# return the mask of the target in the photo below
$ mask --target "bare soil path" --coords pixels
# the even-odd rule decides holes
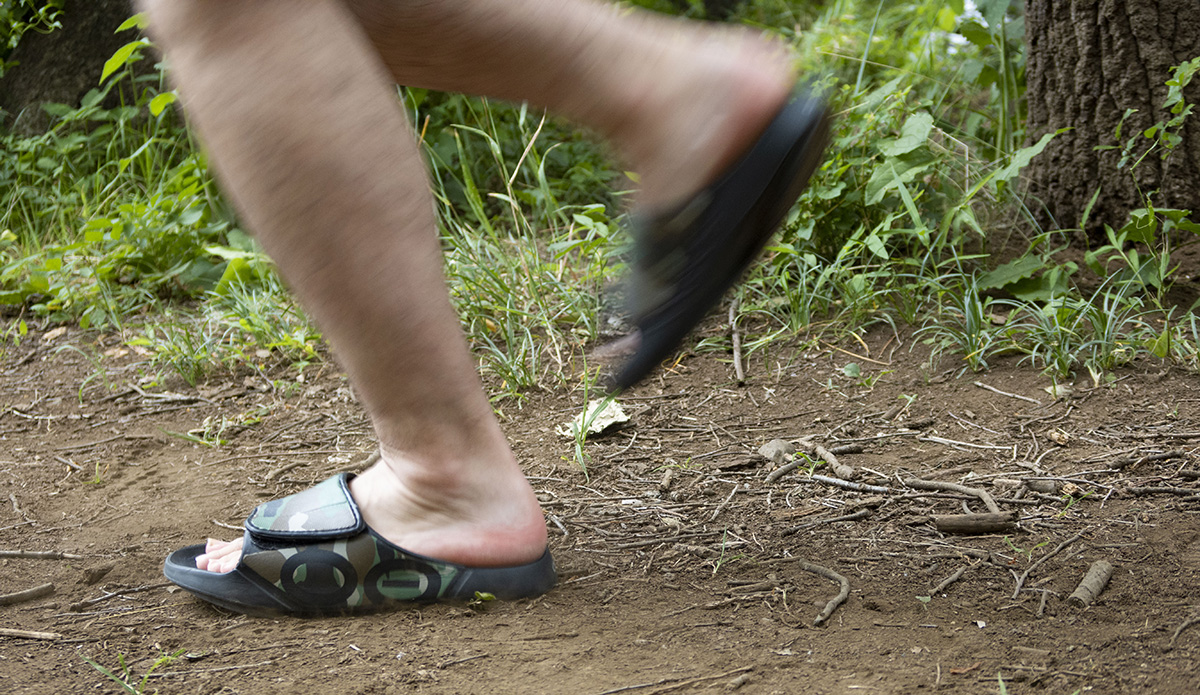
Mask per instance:
[[[254,505],[363,464],[373,449],[369,427],[344,379],[331,368],[242,374],[199,386],[138,384],[146,365],[114,341],[32,334],[0,362],[0,550],[64,553],[64,557],[0,557],[0,595],[53,584],[49,594],[0,606],[0,689],[14,693],[121,692],[85,658],[120,674],[123,663],[135,685],[162,654],[182,654],[153,670],[146,693],[630,693],[1170,693],[1200,693],[1200,393],[1194,373],[1134,365],[1100,388],[1081,378],[1068,398],[1055,400],[1043,390],[1050,380],[1010,361],[977,376],[945,362],[931,372],[922,355],[883,332],[844,348],[777,346],[748,360],[746,385],[738,386],[726,355],[694,355],[621,399],[632,422],[587,444],[586,472],[574,459],[574,443],[553,431],[581,408],[582,395],[540,391],[501,405],[505,427],[545,505],[561,586],[535,601],[432,606],[356,619],[262,620],[225,613],[163,583],[159,565],[170,550],[209,536],[231,536]],[[806,438],[854,469],[853,488],[809,476],[810,462],[769,480],[774,464],[755,453],[768,440]],[[1016,524],[983,534],[942,533],[930,516],[989,512],[980,490]],[[1114,566],[1110,583],[1093,603],[1077,608],[1067,598],[1098,559]],[[804,569],[811,562],[847,579],[849,596],[819,628],[813,625],[840,585]],[[863,368],[855,379],[842,372],[851,361]],[[833,478],[832,467],[822,463],[811,472]]]

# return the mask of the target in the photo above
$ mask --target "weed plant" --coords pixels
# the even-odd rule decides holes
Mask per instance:
[[[917,326],[939,354],[959,354],[970,369],[985,369],[994,355],[1011,350],[1060,379],[1084,367],[1096,377],[1138,356],[1200,366],[1200,329],[1191,313],[1175,320],[1168,302],[1177,238],[1200,232],[1189,211],[1157,209],[1149,192],[1145,207],[1083,260],[1105,282],[1087,297],[1074,285],[1079,266],[1054,260],[1070,230],[1036,230],[1025,254],[995,268],[988,257],[996,218],[1020,219],[1019,174],[1055,134],[1024,147],[1023,4],[1017,1],[841,0],[810,6],[779,0],[749,0],[730,20],[761,26],[792,45],[812,89],[827,96],[838,116],[828,156],[741,291],[745,353],[797,336],[842,339],[879,320]],[[320,357],[320,340],[216,189],[204,157],[172,107],[174,96],[160,75],[138,76],[128,67],[150,48],[133,19],[123,27],[132,40],[96,72],[102,78],[80,105],[47,105],[53,125],[41,136],[0,135],[0,302],[18,307],[25,320],[66,321],[117,332],[191,384],[218,370],[263,367],[278,360],[302,366]],[[401,87],[398,94],[429,160],[451,295],[495,398],[515,397],[542,384],[572,384],[585,374],[582,346],[596,338],[600,295],[623,273],[622,192],[629,180],[591,138],[530,107]],[[1171,156],[1191,109],[1182,92],[1200,68],[1200,58],[1181,65],[1169,78],[1166,114],[1155,129],[1113,138],[1131,169],[1150,156]],[[703,16],[704,4],[638,0],[653,9]],[[33,21],[40,30],[53,25],[53,14]],[[0,16],[10,35],[24,29]]]

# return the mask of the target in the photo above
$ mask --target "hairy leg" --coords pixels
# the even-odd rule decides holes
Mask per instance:
[[[337,0],[147,0],[144,4],[193,124],[197,127],[226,190],[284,276],[330,340],[371,415],[381,443],[383,462],[352,481],[352,491],[368,523],[390,540],[414,552],[472,565],[505,565],[534,560],[545,550],[546,532],[541,510],[495,419],[444,287],[441,255],[425,168],[385,70],[352,15]],[[237,556],[210,564],[210,569],[231,570]]]
[[[790,94],[794,78],[790,59],[781,45],[741,28],[686,21],[591,0],[347,0],[397,83],[530,102],[589,126],[610,140],[641,177],[638,205],[655,207],[673,204],[709,182],[745,150]]]
[[[534,497],[494,419],[444,290],[434,219],[422,162],[388,81],[527,100],[578,120],[610,138],[642,176],[641,206],[668,206],[701,187],[744,150],[787,97],[792,79],[787,59],[776,47],[752,35],[634,13],[590,0],[311,0],[255,0],[143,0],[193,121],[210,151],[219,176],[256,234],[337,350],[375,423],[384,455],[380,463],[351,483],[367,522],[389,539],[415,552],[469,564],[510,564],[534,559],[545,546],[545,527]],[[225,572],[235,566],[241,545],[213,542],[201,566]]]

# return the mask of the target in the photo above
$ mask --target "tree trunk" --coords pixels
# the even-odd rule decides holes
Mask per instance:
[[[105,62],[122,45],[137,38],[136,31],[114,33],[118,26],[133,14],[130,0],[67,0],[61,19],[62,28],[46,34],[32,32],[25,34],[9,58],[19,63],[0,80],[0,110],[7,112],[2,125],[27,133],[44,130],[49,120],[40,107],[42,103],[52,102],[78,106],[83,96],[92,89],[99,87],[99,79]]]
[[[1069,126],[1074,130],[1058,135],[1043,154],[1027,168],[1031,208],[1043,229],[1077,228],[1090,200],[1100,190],[1085,230],[1092,239],[1103,236],[1103,224],[1120,227],[1127,221],[1129,210],[1145,206],[1145,195],[1159,208],[1187,208],[1200,215],[1200,77],[1185,92],[1186,101],[1199,104],[1180,134],[1184,139],[1165,162],[1156,151],[1135,166],[1119,167],[1125,140],[1172,116],[1162,108],[1172,67],[1200,55],[1200,6],[1196,0],[1026,0],[1028,128],[1030,141],[1036,141],[1045,133]],[[1126,109],[1138,109],[1121,127],[1121,143],[1115,135]],[[1144,152],[1151,141],[1140,137],[1135,152]],[[1096,150],[1107,145],[1117,149]]]

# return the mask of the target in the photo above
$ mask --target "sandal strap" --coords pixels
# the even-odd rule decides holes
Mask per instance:
[[[348,488],[352,474],[340,473],[308,489],[281,499],[271,501],[257,507],[246,520],[245,528],[252,537],[270,542],[294,541],[318,542],[353,536],[364,532],[366,526]]]

